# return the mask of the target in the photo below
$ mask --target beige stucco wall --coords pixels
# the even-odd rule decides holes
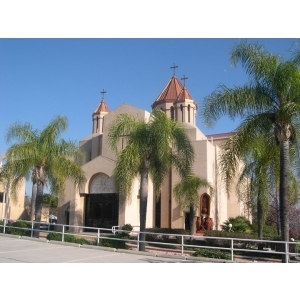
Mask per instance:
[[[11,192],[10,194],[8,207],[6,203],[0,203],[0,218],[5,217],[5,212],[6,208],[7,208],[8,215],[6,217],[12,219],[16,220],[21,218],[23,213],[25,209],[24,205],[25,199],[25,178],[20,186],[16,194],[15,198]],[[4,193],[4,188],[2,184],[0,182],[0,191]],[[7,202],[7,197],[6,200]]]

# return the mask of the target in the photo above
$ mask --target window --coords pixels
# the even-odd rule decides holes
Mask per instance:
[[[181,103],[180,107],[182,119],[182,123],[184,118],[183,117],[183,107]]]
[[[174,120],[174,108],[175,107],[171,106],[171,119]]]

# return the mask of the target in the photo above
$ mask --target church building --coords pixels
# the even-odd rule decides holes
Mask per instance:
[[[102,99],[92,116],[92,134],[81,140],[79,144],[85,155],[85,161],[82,167],[85,172],[86,180],[85,186],[78,191],[68,182],[63,199],[60,199],[60,206],[58,210],[58,223],[63,224],[103,228],[110,228],[127,224],[134,226],[134,230],[138,230],[139,224],[139,184],[138,177],[134,182],[131,195],[124,199],[120,199],[116,189],[113,174],[116,163],[116,157],[109,147],[108,142],[108,131],[111,123],[121,114],[125,113],[133,116],[137,119],[147,120],[151,113],[127,104],[123,104],[111,112],[104,98],[104,89]],[[225,193],[217,167],[218,156],[224,141],[232,134],[230,133],[217,134],[206,136],[196,127],[197,104],[185,86],[185,78],[182,84],[174,74],[152,105],[152,109],[158,108],[164,111],[168,117],[182,123],[186,129],[195,151],[195,160],[192,171],[198,176],[207,180],[214,187],[214,194],[210,194],[208,189],[202,188],[199,197],[199,207],[196,212],[194,223],[196,228],[197,217],[204,219],[210,217],[213,222],[213,229],[221,229],[220,225],[230,217],[243,216],[248,216],[243,203],[239,202],[233,188],[229,198]],[[146,227],[189,229],[189,212],[181,210],[173,194],[173,188],[180,180],[179,175],[171,169],[161,188],[160,196],[156,198],[151,180],[149,184]]]

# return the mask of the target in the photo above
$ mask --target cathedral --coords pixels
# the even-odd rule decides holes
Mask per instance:
[[[85,160],[82,167],[85,172],[86,180],[85,186],[78,191],[68,182],[58,210],[58,223],[72,225],[101,228],[110,228],[127,224],[131,224],[135,230],[139,230],[139,184],[138,177],[134,182],[131,194],[127,199],[120,199],[115,186],[113,174],[116,162],[116,157],[108,146],[108,131],[111,123],[121,114],[125,113],[133,116],[137,119],[147,120],[151,113],[127,104],[123,104],[111,112],[104,98],[104,89],[102,95],[102,100],[92,115],[92,134],[80,140],[79,145],[85,155]],[[230,217],[234,217],[242,215],[248,217],[246,209],[234,193],[234,187],[228,198],[223,187],[220,176],[217,171],[218,156],[224,141],[232,134],[230,133],[217,134],[206,136],[196,127],[197,104],[185,86],[185,77],[183,84],[174,74],[152,105],[152,109],[161,109],[171,118],[183,124],[193,145],[195,152],[195,160],[192,171],[198,176],[207,180],[213,186],[214,194],[210,194],[208,189],[203,188],[200,192],[199,203],[194,222],[196,229],[196,220],[208,218],[212,221],[212,229],[218,230],[224,221]],[[189,211],[182,211],[173,195],[173,188],[180,180],[179,175],[171,169],[161,188],[161,192],[159,198],[154,194],[153,185],[149,179],[149,183],[146,228],[178,228],[189,229]]]

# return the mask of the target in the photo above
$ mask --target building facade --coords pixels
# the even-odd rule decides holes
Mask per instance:
[[[121,114],[125,113],[133,116],[137,119],[148,120],[151,113],[124,103],[114,110],[110,112],[103,96],[100,104],[92,115],[92,134],[81,140],[79,144],[85,155],[85,161],[82,167],[85,172],[86,178],[86,185],[78,191],[68,182],[58,210],[58,223],[91,227],[110,228],[117,225],[121,226],[128,223],[134,226],[139,226],[139,182],[137,178],[134,183],[131,195],[124,199],[120,199],[115,186],[113,174],[116,162],[116,157],[108,146],[108,132],[110,124]],[[162,109],[168,117],[177,121],[184,125],[195,150],[195,160],[192,171],[198,176],[207,180],[214,187],[214,192],[211,196],[208,189],[203,188],[200,193],[199,204],[194,222],[196,227],[196,217],[206,218],[211,217],[213,222],[213,229],[220,229],[220,225],[230,217],[242,215],[247,216],[246,208],[238,200],[233,191],[228,198],[222,186],[221,179],[217,171],[218,156],[223,142],[232,134],[228,133],[205,136],[196,126],[197,106],[191,95],[174,74],[152,105],[152,109]],[[163,184],[159,198],[155,196],[152,183],[149,184],[146,226],[164,228],[183,228],[188,229],[189,212],[181,210],[173,194],[173,188],[180,180],[179,175],[171,169]]]
[[[0,219],[6,218],[15,220],[24,218],[25,213],[24,215],[25,206],[24,208],[25,198],[25,177],[24,180],[22,184],[20,185],[18,190],[15,196],[12,194],[7,183],[1,183],[0,181]],[[0,154],[0,168],[1,168],[4,161],[6,159],[5,154]]]

